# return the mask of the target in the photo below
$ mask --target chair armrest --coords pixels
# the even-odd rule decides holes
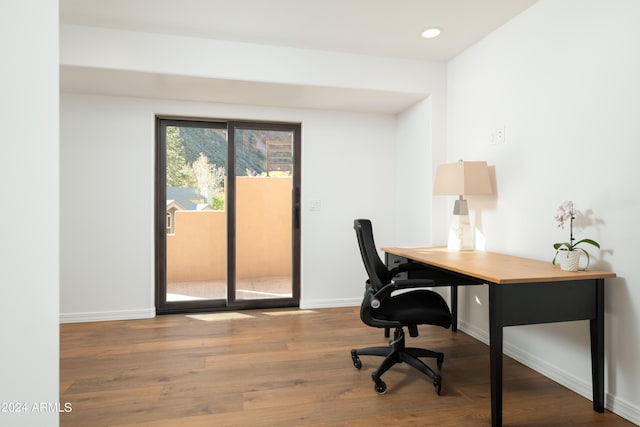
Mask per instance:
[[[402,289],[418,287],[430,286],[436,283],[430,279],[393,279],[390,284],[394,286],[398,289]]]
[[[394,291],[406,289],[426,287],[434,284],[434,281],[429,279],[394,279],[392,282],[370,296],[370,306],[375,309],[380,307],[380,301],[389,297]]]
[[[408,262],[400,264],[399,265],[391,269],[390,272],[391,277],[395,276],[396,274],[404,272],[415,271],[426,270],[426,269],[423,265],[417,264],[413,262]]]
[[[386,320],[378,318],[372,315],[371,309],[376,309],[380,307],[380,300],[375,296],[380,293],[374,293],[369,281],[367,283],[364,299],[360,311],[361,320],[367,325],[380,328],[397,328],[402,326],[401,322],[394,320]]]

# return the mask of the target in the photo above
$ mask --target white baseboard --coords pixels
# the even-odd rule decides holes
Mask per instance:
[[[458,319],[458,329],[465,332],[466,334],[471,336],[476,339],[488,345],[489,345],[489,336],[487,332],[482,329],[478,328],[473,325]]]
[[[155,317],[156,313],[155,307],[143,309],[110,311],[77,313],[60,313],[60,323],[72,323],[95,322],[102,321],[125,320],[129,320],[151,318]]]
[[[605,393],[605,407],[612,412],[622,417],[635,424],[640,426],[640,408],[618,397],[615,397],[608,393]]]
[[[504,354],[560,384],[588,399],[592,401],[592,388],[591,383],[575,376],[519,348],[504,341]],[[614,413],[632,422],[637,425],[640,425],[640,407],[618,398],[605,390],[605,408]],[[489,336],[487,332],[463,321],[459,321],[458,326],[460,330],[482,342],[489,345]]]

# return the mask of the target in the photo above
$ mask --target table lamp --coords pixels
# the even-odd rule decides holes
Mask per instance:
[[[456,195],[460,197],[455,201],[451,226],[449,231],[448,248],[454,250],[470,250],[474,248],[474,244],[469,220],[467,200],[463,199],[465,195],[493,194],[489,173],[489,169],[485,161],[459,161],[454,163],[442,164],[437,167],[433,190],[433,195]]]

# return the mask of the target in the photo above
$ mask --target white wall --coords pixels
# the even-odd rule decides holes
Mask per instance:
[[[640,339],[639,319],[640,293],[636,243],[640,237],[635,221],[640,217],[640,197],[637,190],[640,174],[637,164],[638,142],[640,138],[640,28],[637,24],[640,2],[634,1],[542,0],[449,63],[448,86],[448,154],[450,162],[460,158],[486,160],[497,169],[497,196],[493,198],[470,198],[470,203],[482,217],[482,230],[487,238],[487,249],[551,261],[554,242],[568,240],[568,230],[557,229],[554,218],[557,205],[569,198],[589,217],[577,231],[577,238],[589,237],[601,242],[602,251],[593,252],[592,267],[617,272],[618,278],[606,282],[606,379],[607,407],[640,424]],[[590,397],[589,335],[587,321],[563,324],[507,328],[505,345],[508,352],[582,394]],[[462,327],[481,337],[487,337],[486,289],[474,286],[461,294]],[[506,144],[490,145],[490,133],[499,126],[506,126]]]
[[[119,101],[107,98],[102,102],[95,99],[62,96],[60,113],[61,241],[61,260],[60,309],[63,320],[93,320],[101,314],[107,319],[150,317],[154,316],[153,286],[154,264],[153,260],[154,150],[154,117],[152,109],[133,99]]]
[[[443,207],[446,202],[446,198],[433,198],[431,194],[436,165],[446,161],[446,140],[444,111],[446,106],[444,101],[446,90],[442,86],[433,95],[399,114],[397,120],[395,170],[396,169],[394,195],[388,199],[395,204],[397,221],[396,225],[395,246],[409,246],[430,245],[447,238],[439,224],[448,220]],[[436,105],[441,102],[442,109]]]
[[[0,415],[0,424],[15,426],[58,426],[59,413],[56,408],[39,412],[40,402],[57,406],[59,397],[58,384],[59,373],[58,342],[58,268],[59,172],[58,102],[58,1],[39,0],[28,2],[12,2],[4,4],[0,16],[0,52],[3,60],[0,69],[0,125],[2,131],[2,154],[0,158],[0,193],[4,202],[0,215],[2,230],[0,241],[0,281],[2,288],[0,303],[0,336],[2,340],[0,354],[0,401],[3,405]],[[17,407],[3,404],[9,402],[25,404]]]
[[[302,307],[312,307],[350,305],[359,304],[364,286],[363,276],[364,272],[353,228],[353,220],[357,218],[370,218],[374,223],[379,241],[392,242],[395,218],[393,204],[384,202],[394,189],[393,179],[380,171],[387,171],[393,176],[393,166],[389,167],[389,159],[395,156],[394,137],[396,120],[390,116],[305,111],[307,119],[303,120],[302,179],[303,203],[320,199],[322,206],[321,212],[310,212],[307,204],[303,205],[302,242]]]
[[[361,297],[363,283],[358,251],[352,226],[353,218],[365,216],[375,220],[379,241],[393,244],[394,203],[381,203],[385,195],[393,194],[395,183],[380,170],[394,174],[392,159],[395,155],[395,118],[389,115],[286,109],[205,103],[195,103],[67,94],[61,96],[61,273],[60,306],[62,321],[147,317],[154,315],[154,241],[153,230],[154,208],[154,114],[251,119],[302,122],[302,306],[313,307],[358,304]],[[309,210],[309,200],[320,200],[322,208],[318,213]]]

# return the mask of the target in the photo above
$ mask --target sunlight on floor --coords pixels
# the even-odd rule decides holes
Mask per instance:
[[[253,316],[246,314],[235,312],[220,312],[216,313],[210,313],[200,314],[184,315],[187,317],[199,320],[208,321],[227,320],[234,319],[238,319],[253,318]]]

